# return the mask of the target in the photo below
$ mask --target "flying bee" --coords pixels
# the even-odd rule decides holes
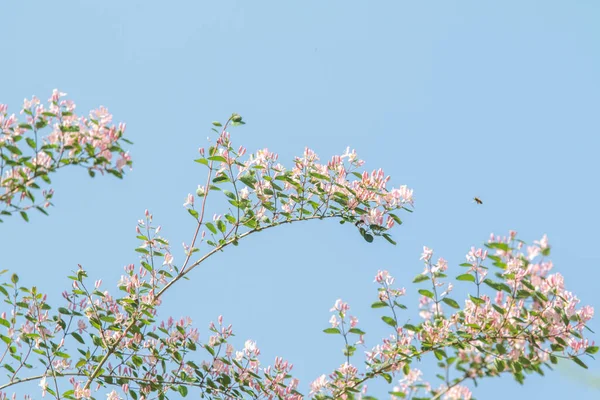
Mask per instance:
[[[481,205],[482,203],[483,205],[483,201],[480,198],[476,197],[473,198],[473,199],[476,203]]]

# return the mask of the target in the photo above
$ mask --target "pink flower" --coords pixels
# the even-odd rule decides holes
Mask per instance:
[[[329,322],[332,326],[332,328],[336,328],[339,324],[339,322],[336,316],[334,315],[332,315],[329,321]]]
[[[543,235],[542,239],[541,239],[538,241],[534,241],[535,244],[539,245],[539,247],[543,250],[547,249],[549,247],[547,235]]]
[[[131,161],[131,157],[128,152],[125,152],[120,154],[120,158],[117,160],[116,164],[116,168],[120,170],[121,170]]]
[[[251,340],[247,340],[245,343],[244,347],[244,351],[247,356],[257,356],[260,352],[255,342]]]
[[[79,383],[74,383],[74,397],[77,399],[86,399],[91,397],[91,391],[90,389],[86,389]]]
[[[107,400],[121,400],[121,398],[117,393],[117,392],[113,390],[113,391],[107,394]]]
[[[341,299],[338,299],[330,310],[331,311],[338,311],[343,313],[344,312],[349,310],[350,308],[348,304],[343,302]]]
[[[48,386],[47,380],[45,375],[41,380],[39,384],[39,385],[42,389],[42,397],[44,397],[46,393]]]
[[[423,252],[420,259],[426,261],[424,262],[429,262],[433,254],[433,249],[431,249],[425,246],[423,246]]]
[[[582,307],[578,314],[584,323],[590,320],[594,315],[594,308],[591,306],[587,305]]]
[[[194,202],[194,198],[192,194],[188,194],[186,198],[186,200],[184,204],[182,205],[185,207],[192,206],[193,208]]]
[[[438,260],[438,262],[431,268],[431,272],[434,273],[439,271],[443,272],[447,270],[448,265],[446,260],[440,257]]]
[[[249,195],[249,190],[246,186],[239,191],[239,195],[241,199],[248,199]]]
[[[86,323],[82,320],[81,319],[77,321],[78,329],[79,333],[80,333],[84,332],[87,328],[87,327]]]
[[[385,282],[386,285],[392,285],[395,279],[391,276],[387,270],[379,270],[375,278],[375,282],[380,283],[380,284]]]
[[[469,400],[473,397],[470,389],[464,386],[458,385],[449,389],[445,394],[443,398],[445,400]]]
[[[329,383],[327,379],[326,375],[322,375],[310,384],[311,387],[310,396],[312,396],[319,393],[323,389],[327,387]]]

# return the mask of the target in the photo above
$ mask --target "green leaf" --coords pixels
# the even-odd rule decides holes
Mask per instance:
[[[31,138],[27,137],[26,139],[26,143],[33,149],[37,148],[36,147],[36,142]]]
[[[349,328],[349,333],[355,333],[353,334],[363,335],[367,333],[357,328],[351,328],[350,330]]]
[[[521,363],[517,362],[513,362],[512,366],[514,371],[517,373],[520,373],[523,369]]]
[[[453,308],[458,309],[460,308],[459,304],[454,300],[446,297],[441,300],[448,305]]]
[[[441,360],[448,357],[445,351],[440,349],[435,349],[434,352],[435,357],[439,360]]]
[[[499,342],[496,346],[496,348],[499,354],[502,355],[506,354],[507,351],[504,345],[500,343]]]
[[[221,127],[222,125],[221,123],[217,121],[213,121],[212,124],[217,127]]]
[[[323,180],[329,181],[331,177],[324,175],[313,172],[309,172],[309,175],[316,178]]]
[[[392,318],[388,316],[382,316],[381,319],[387,324],[395,328],[397,325],[396,321]]]
[[[555,339],[559,344],[565,347],[568,347],[568,345],[566,341],[560,337],[558,336],[556,336]]]
[[[481,299],[477,297],[471,296],[469,296],[472,302],[477,305],[481,305],[485,303],[485,300]]]
[[[253,189],[255,188],[255,186],[256,180],[250,175],[245,175],[239,178],[239,180],[245,184],[247,186]]]
[[[559,352],[563,351],[564,347],[558,344],[554,344],[554,343],[550,345],[550,348],[555,352]]]
[[[79,342],[82,344],[84,344],[85,343],[82,337],[76,332],[72,332],[71,335],[72,336]]]
[[[506,252],[510,249],[508,244],[504,243],[499,243],[496,242],[492,243],[488,243],[487,242],[486,247],[491,248],[498,249],[502,250]]]
[[[379,301],[381,302],[374,302],[371,306],[371,308],[377,308],[388,307],[389,305],[387,303],[383,302]]]
[[[188,213],[196,219],[200,218],[199,217],[199,215],[197,211],[193,209],[188,209]]]
[[[397,245],[397,242],[393,240],[389,234],[385,233],[382,236],[390,243],[393,245]]]
[[[386,380],[388,384],[392,382],[392,376],[390,374],[386,373],[382,373],[381,376]]]
[[[45,120],[38,120],[35,125],[35,126],[37,129],[41,129],[48,125],[47,121]]]
[[[20,214],[23,219],[27,222],[29,222],[29,219],[27,213],[23,211],[20,211]]]
[[[217,234],[217,230],[213,224],[209,222],[204,224],[206,225],[206,226],[213,234]]]
[[[504,371],[505,367],[505,362],[502,360],[498,358],[495,359],[495,364],[498,371],[500,372]]]
[[[511,290],[509,286],[503,283],[498,283],[493,281],[489,279],[485,279],[484,282],[485,283],[489,286],[496,290],[500,291],[504,291],[510,294],[511,294]]]
[[[212,181],[213,183],[228,182],[230,181],[229,177],[227,175],[223,174],[222,175],[216,176]]]
[[[22,155],[22,154],[21,150],[17,147],[12,145],[5,144],[5,146],[4,147],[8,149],[11,153],[13,153],[17,155]]]
[[[504,315],[506,312],[506,310],[499,306],[495,304],[492,304],[492,306],[499,314]]]
[[[141,357],[133,355],[132,360],[133,364],[137,366],[138,367],[142,365],[143,363],[143,359]]]
[[[233,200],[235,200],[237,199],[236,195],[232,192],[227,190],[223,190],[223,194],[227,195],[225,196]]]
[[[589,354],[594,354],[598,352],[599,348],[599,346],[591,346],[586,348],[585,352]]]
[[[582,361],[577,357],[576,356],[572,356],[571,359],[573,361],[580,366],[586,369],[588,369],[588,366]]]
[[[397,224],[401,225],[402,223],[401,219],[396,215],[392,213],[389,213],[389,215]]]
[[[188,393],[188,390],[186,386],[184,385],[182,385],[178,387],[178,391],[181,395],[182,397],[186,397]]]
[[[428,281],[430,279],[429,276],[423,274],[419,274],[414,278],[413,283],[417,283],[425,281]]]
[[[408,309],[407,308],[406,306],[394,300],[393,304],[394,302],[394,306],[395,305],[400,308],[404,310]]]
[[[434,293],[428,290],[424,289],[420,289],[419,288],[418,293],[424,296],[429,298],[433,298],[434,297]]]
[[[339,329],[337,328],[326,328],[328,329],[324,329],[323,332],[329,334],[339,334],[341,333]]]
[[[456,280],[460,281],[464,281],[475,282],[476,280],[474,276],[470,274],[462,274],[458,276],[457,275]]]

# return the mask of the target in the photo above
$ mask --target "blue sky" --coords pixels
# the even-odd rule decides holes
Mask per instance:
[[[491,232],[503,234],[513,228],[528,243],[548,233],[555,268],[564,275],[568,286],[586,303],[599,308],[600,257],[597,253],[598,201],[600,76],[600,4],[596,1],[470,1],[410,2],[404,1],[202,2],[108,1],[100,2],[4,2],[0,10],[2,46],[0,100],[16,113],[24,97],[36,95],[46,100],[54,87],[68,93],[82,112],[103,104],[127,127],[135,169],[122,181],[103,177],[90,180],[83,170],[67,170],[54,177],[55,204],[50,217],[33,214],[29,225],[16,218],[8,219],[0,228],[1,266],[19,272],[24,282],[40,287],[58,301],[68,273],[82,263],[93,277],[116,282],[124,265],[137,261],[135,225],[148,207],[174,246],[176,261],[182,258],[180,242],[189,242],[194,224],[181,205],[187,193],[194,192],[205,172],[192,161],[210,133],[210,122],[239,112],[248,125],[231,130],[234,142],[254,150],[268,146],[286,165],[308,145],[326,160],[351,145],[367,163],[367,169],[383,167],[395,185],[406,184],[415,189],[415,210],[393,234],[399,243],[394,247],[382,241],[368,245],[352,228],[332,222],[298,224],[259,234],[213,259],[167,297],[162,315],[190,315],[207,338],[206,324],[222,313],[236,330],[238,343],[248,338],[256,339],[267,364],[278,354],[293,362],[303,389],[316,377],[342,364],[341,341],[322,333],[337,297],[348,301],[367,333],[367,345],[388,333],[369,306],[377,294],[372,280],[378,269],[389,269],[409,291],[407,303],[416,305],[416,288],[409,283],[423,269],[418,257],[424,244],[457,266],[472,245],[482,245]],[[543,378],[531,377],[522,388],[509,377],[481,382],[474,394],[480,399],[529,398],[597,398],[599,391],[572,376],[600,375],[599,363],[589,360],[590,372],[554,372]],[[374,385],[372,394],[385,398],[386,387]],[[484,200],[482,207],[472,203],[473,195]],[[600,323],[592,321],[591,328],[599,332]]]

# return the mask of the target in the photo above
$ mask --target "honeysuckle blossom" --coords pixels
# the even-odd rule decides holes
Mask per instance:
[[[107,394],[107,400],[121,400],[121,398],[115,390],[114,390]]]
[[[387,270],[379,270],[375,278],[375,282],[381,283],[385,282],[386,285],[391,285],[394,283],[394,279],[389,273]]]
[[[326,388],[329,383],[327,376],[323,374],[321,376],[311,383],[310,388],[311,386],[310,395],[311,396],[312,396],[319,393],[320,392],[325,388]]]
[[[433,253],[433,250],[425,246],[423,246],[423,252],[420,259],[426,262],[426,263],[429,262]]]
[[[248,187],[243,187],[239,192],[240,198],[246,200],[244,199],[248,199],[250,193]]]
[[[341,313],[344,313],[350,309],[349,305],[341,300],[342,299],[337,299],[334,305],[330,310],[331,311],[337,311]]]
[[[183,204],[184,207],[187,207],[192,206],[193,208],[194,202],[194,198],[192,194],[188,194],[184,203]]]
[[[329,322],[333,328],[336,328],[339,324],[339,322],[336,316],[334,315],[332,315],[329,321]]]
[[[44,376],[41,380],[38,386],[40,386],[42,390],[42,397],[44,397],[46,393],[48,386],[48,384],[46,376]]]

